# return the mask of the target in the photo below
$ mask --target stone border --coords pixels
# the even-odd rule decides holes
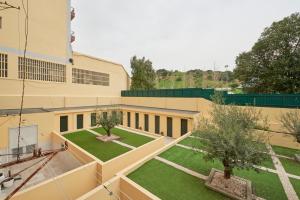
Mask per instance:
[[[223,194],[224,195],[237,200],[252,200],[252,192],[251,181],[250,181],[246,179],[241,178],[237,176],[233,176],[230,178],[238,179],[243,181],[246,182],[247,187],[246,190],[246,198],[242,198],[233,194],[228,192],[228,191],[222,189],[211,185],[211,182],[213,177],[216,171],[217,172],[223,173],[223,172],[214,168],[212,168],[210,173],[208,177],[205,182],[205,186],[215,191]]]

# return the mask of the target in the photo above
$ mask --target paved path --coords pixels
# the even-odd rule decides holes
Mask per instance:
[[[201,179],[206,180],[208,177],[199,173],[189,169],[177,164],[163,158],[157,156],[154,158],[164,163],[173,167],[186,173]]]
[[[116,143],[122,146],[124,146],[131,149],[135,149],[136,147],[129,145],[125,143],[121,142],[117,140],[112,140],[112,142]],[[96,132],[92,130],[88,129],[85,130],[97,136],[100,136],[99,133]]]
[[[284,168],[281,163],[279,159],[276,155],[271,146],[267,144],[267,149],[268,149],[272,159],[278,175],[283,187],[286,194],[289,200],[299,200],[299,199],[290,181],[287,173],[286,173]]]

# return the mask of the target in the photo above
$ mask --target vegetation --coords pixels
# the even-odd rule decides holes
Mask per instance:
[[[272,200],[275,199],[287,199],[284,191],[278,176],[274,173],[260,170],[260,174],[255,170],[239,170],[237,169],[233,171],[235,175],[249,180],[252,182],[252,186],[256,195],[263,198]],[[218,160],[212,161],[208,161],[203,157],[206,156],[202,153],[195,153],[195,151],[186,149],[176,146],[174,146],[168,150],[159,155],[159,156],[192,170],[202,174],[208,176],[211,170],[211,168],[215,168],[220,170],[224,170],[223,164]],[[174,176],[171,176],[170,180],[171,179],[173,180]]]
[[[281,115],[281,122],[283,126],[284,127],[292,134],[294,135],[298,143],[300,143],[300,112],[297,108],[296,110],[291,111]]]
[[[120,137],[120,141],[129,145],[136,147],[138,147],[149,142],[153,140],[154,139],[146,136],[145,136],[129,132],[129,131],[124,130],[116,128],[114,128],[110,131],[115,135],[116,135]],[[106,134],[106,131],[101,127],[99,128],[92,129],[95,131],[103,135],[104,134]]]
[[[250,51],[241,53],[236,60],[237,67],[234,71],[235,75],[242,83],[244,89],[249,92],[266,93],[272,93],[276,92],[285,93],[295,93],[300,92],[300,35],[300,13],[295,13],[290,16],[285,18],[281,21],[275,22],[269,27],[265,29],[258,40],[254,45]]]
[[[289,159],[283,158],[279,158],[284,168],[287,173],[292,174],[299,176],[300,176],[300,165],[297,161]]]
[[[69,140],[82,148],[99,159],[103,161],[106,161],[118,156],[130,150],[129,148],[120,145],[115,143],[110,142],[110,143],[101,141],[96,139],[97,136],[87,131],[81,131],[77,132],[70,133],[63,135],[63,136]]]
[[[229,179],[234,168],[243,169],[256,169],[254,165],[258,165],[266,159],[266,155],[263,151],[263,147],[259,144],[263,143],[262,138],[261,138],[254,134],[254,128],[260,126],[259,122],[262,118],[260,112],[257,112],[254,108],[246,107],[241,107],[230,105],[225,105],[221,96],[217,94],[213,97],[214,101],[213,108],[211,112],[211,120],[209,121],[204,119],[197,132],[201,138],[205,138],[202,142],[206,142],[206,149],[205,160],[218,160],[222,162],[224,167],[224,178]]]
[[[296,179],[290,178],[290,182],[291,182],[294,188],[294,189],[296,192],[299,198],[300,196],[300,180]]]
[[[233,72],[229,71],[224,71],[226,72],[207,70],[209,71],[203,71],[199,69],[190,70],[186,72],[182,72],[177,70],[173,71],[164,69],[160,69],[156,71],[156,75],[157,79],[156,86],[157,89],[164,89],[187,88],[221,88],[234,86],[235,88],[240,85],[235,81],[233,76]]]
[[[132,57],[130,61],[132,74],[131,81],[131,90],[135,90],[144,89],[144,90],[153,89],[155,88],[155,82],[156,76],[155,71],[152,66],[152,62],[150,60],[146,60],[144,57],[140,59],[135,56],[133,57]]]
[[[115,111],[105,111],[95,112],[97,113],[96,120],[96,125],[99,126],[101,125],[103,129],[106,132],[107,136],[111,136],[111,131],[113,128],[121,123],[121,116],[120,112],[113,110]]]
[[[300,154],[300,150],[296,149],[294,149],[278,146],[272,145],[272,148],[274,152],[278,155],[281,155],[290,157],[294,157],[295,154]]]
[[[154,159],[149,161],[143,165],[135,171],[128,175],[128,179],[129,178],[157,196],[162,199],[167,200],[215,200],[230,199],[226,197],[205,187],[204,181],[198,178],[185,173],[177,169],[159,161]]]

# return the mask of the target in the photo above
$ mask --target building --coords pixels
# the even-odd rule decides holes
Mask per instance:
[[[103,183],[115,176],[117,172],[158,149],[164,144],[160,136],[167,136],[174,139],[179,138],[192,130],[197,124],[200,115],[207,115],[211,107],[211,102],[201,98],[169,98],[121,97],[121,91],[129,89],[130,77],[122,65],[109,61],[72,51],[72,43],[75,37],[71,30],[71,22],[74,17],[74,11],[71,7],[71,0],[30,0],[29,8],[30,12],[29,25],[28,46],[25,61],[23,57],[23,52],[25,40],[24,32],[25,26],[24,22],[25,14],[23,10],[10,9],[0,12],[0,154],[15,154],[17,150],[18,121],[22,90],[22,79],[25,78],[25,93],[21,132],[26,139],[20,143],[22,153],[27,153],[38,147],[45,149],[55,148],[63,140],[60,134],[86,129],[94,126],[95,110],[99,108],[120,110],[123,116],[123,127],[147,134],[153,133],[153,137],[158,138],[152,145],[128,155],[128,162],[121,157],[114,161],[103,163],[73,145],[67,157],[76,157],[69,160],[75,164],[67,169],[63,169],[55,176],[60,177],[43,182],[22,192],[16,199],[31,199],[37,196],[42,197],[49,190],[54,199],[57,199],[54,185],[62,178],[69,187],[65,189],[70,193],[70,198],[74,199],[89,193],[89,198],[82,199],[92,199],[89,192],[93,190],[103,192]],[[284,112],[289,109],[264,108],[263,112],[271,116],[273,130],[281,130],[277,118],[280,112]],[[297,147],[291,137],[286,137],[277,133],[272,140],[275,144]],[[0,163],[15,159],[14,155],[9,155],[0,157]],[[84,162],[76,162],[79,158],[84,158]],[[94,182],[93,178],[100,175],[102,176]],[[122,184],[122,179],[112,183]],[[85,181],[85,185],[80,184],[78,180]],[[11,3],[21,3],[12,1]]]

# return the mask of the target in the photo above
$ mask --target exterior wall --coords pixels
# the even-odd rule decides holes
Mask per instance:
[[[65,63],[68,59],[70,55],[70,22],[71,18],[70,13],[70,0],[31,0],[29,3],[29,18],[28,51],[29,56],[39,57],[40,59],[53,60],[60,63]],[[2,28],[0,32],[0,52],[4,52],[11,53],[15,55],[21,55],[24,48],[25,36],[24,32],[25,26],[25,14],[20,1],[9,1],[15,6],[20,6],[21,10],[11,9],[1,12],[2,20]],[[25,6],[26,8],[26,1]]]
[[[48,149],[51,144],[51,132],[53,131],[54,123],[54,114],[52,113],[37,113],[33,114],[25,114],[24,113],[22,122],[23,120],[22,126],[38,125],[38,146],[43,147]],[[9,128],[14,128],[18,127],[18,124],[19,120],[18,115],[13,115],[15,116],[0,117],[0,125],[1,123],[0,130],[0,152],[3,153],[8,153],[9,149]],[[2,159],[6,159],[3,156]]]
[[[122,104],[140,106],[155,107],[159,108],[172,109],[184,110],[197,111],[201,113],[201,116],[209,118],[212,107],[212,102],[202,98],[167,98],[143,97],[122,97]],[[294,109],[284,108],[257,107],[255,107],[256,110],[261,112],[262,115],[268,118],[269,128],[271,132],[268,133],[268,137],[271,144],[293,148],[297,148],[300,149],[300,144],[297,143],[291,135],[285,134],[286,130],[281,126],[280,119],[281,114],[282,114],[290,111]],[[194,117],[194,119],[189,121],[189,127],[195,126],[199,123],[201,123],[197,117]],[[151,124],[154,124],[154,119],[150,118]],[[154,132],[153,127],[149,132]],[[173,123],[177,124],[179,123],[175,123],[173,120]],[[283,133],[276,133],[281,132]]]
[[[167,117],[171,117],[173,121],[172,124],[173,134],[173,138],[177,138],[181,136],[181,119],[187,119],[188,121],[188,132],[192,130],[193,130],[194,116],[192,115],[186,115],[180,114],[175,111],[173,113],[165,112],[156,112],[149,110],[141,110],[135,109],[137,110],[122,109],[123,113],[123,126],[127,127],[127,112],[131,113],[131,128],[135,129],[135,113],[139,113],[139,125],[142,129],[140,130],[145,131],[144,126],[144,114],[148,114],[149,116],[149,131],[147,132],[154,133],[155,133],[155,115],[160,116],[160,135],[161,133],[165,136],[167,136]]]
[[[70,199],[75,199],[79,197],[93,189],[99,185],[99,184],[96,178],[97,172],[97,162],[93,162],[83,166],[59,176],[52,180],[41,183],[28,189],[26,189],[16,194],[12,199],[15,200],[22,200],[43,199],[48,199],[65,200],[66,196]]]

